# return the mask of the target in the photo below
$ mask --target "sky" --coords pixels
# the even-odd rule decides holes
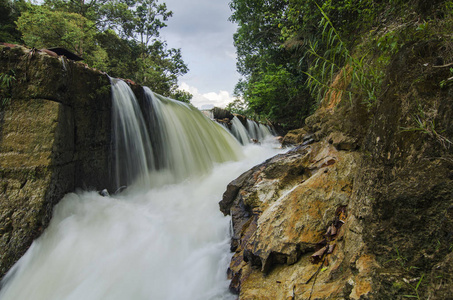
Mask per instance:
[[[231,11],[228,4],[231,0],[159,0],[167,4],[167,9],[172,11],[173,15],[167,22],[167,27],[161,30],[161,38],[166,41],[169,48],[181,48],[183,60],[188,65],[189,71],[186,75],[180,77],[178,83],[181,89],[188,91],[193,95],[191,102],[194,106],[202,109],[211,106],[224,107],[233,100],[232,92],[240,76],[236,71],[236,53],[233,43],[233,34],[236,30],[236,24],[228,21]]]

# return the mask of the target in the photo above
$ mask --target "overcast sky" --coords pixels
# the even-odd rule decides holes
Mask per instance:
[[[168,10],[173,11],[173,15],[167,22],[167,27],[161,30],[161,38],[167,41],[169,48],[181,48],[183,59],[189,68],[189,72],[179,79],[179,86],[193,94],[192,104],[198,108],[211,104],[222,108],[232,100],[233,89],[239,78],[239,74],[236,71],[236,56],[233,41],[233,34],[236,30],[236,25],[227,20],[231,14],[228,4],[231,0],[159,0],[166,3]]]

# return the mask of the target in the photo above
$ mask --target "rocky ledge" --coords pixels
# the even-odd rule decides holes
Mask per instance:
[[[366,253],[359,233],[363,230],[354,215],[349,213],[354,178],[358,157],[357,153],[339,151],[331,144],[321,141],[299,145],[287,153],[279,155],[248,171],[229,184],[220,204],[221,212],[232,215],[233,229],[231,249],[234,253],[229,270],[231,281],[230,290],[240,294],[240,299],[309,299],[322,299],[334,296],[356,299],[372,291],[369,276],[376,264],[373,256]],[[355,266],[355,271],[349,266]]]
[[[335,96],[325,100],[317,111],[305,121],[306,127],[288,133],[282,142],[297,146],[286,154],[277,156],[246,172],[229,184],[220,204],[221,211],[232,216],[233,230],[231,244],[233,255],[229,270],[231,281],[230,289],[242,299],[452,299],[453,285],[453,84],[440,88],[438,84],[450,76],[447,66],[429,67],[438,55],[449,55],[438,40],[412,45],[395,56],[386,72],[381,96],[371,107],[358,96],[347,100]]]

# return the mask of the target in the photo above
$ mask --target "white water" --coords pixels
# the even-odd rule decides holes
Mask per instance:
[[[231,121],[232,125],[231,126],[231,132],[242,145],[246,145],[253,142],[254,139],[257,142],[268,142],[272,143],[273,138],[276,134],[271,131],[268,127],[262,124],[259,124],[253,120],[247,119],[247,128],[242,123],[237,117],[233,117]]]
[[[261,134],[263,140],[269,139],[268,138],[273,136],[273,134],[269,129],[268,127],[262,124],[259,124],[259,130]]]
[[[153,112],[151,119],[159,120],[151,132],[153,136],[158,133],[160,137],[155,143],[161,147],[159,157],[157,160],[161,170],[167,170],[176,181],[178,181],[189,176],[204,174],[212,168],[213,164],[229,160],[235,160],[241,156],[239,143],[235,139],[227,130],[217,123],[208,118],[194,107],[185,103],[167,98],[154,93],[149,89],[145,87],[145,94],[149,103],[150,107],[149,111]]]
[[[247,132],[247,130],[239,119],[235,116],[231,121],[232,125],[231,126],[231,131],[232,133],[238,140],[242,145],[246,145],[250,143],[251,142],[251,138]]]
[[[154,169],[154,160],[152,156],[152,148],[147,127],[134,94],[125,82],[117,79],[111,78],[112,88],[112,130],[115,153],[115,160],[114,171],[117,187],[124,185],[129,185],[135,182],[150,183],[149,173]]]
[[[218,202],[228,183],[249,168],[276,153],[276,149],[253,145],[244,148],[245,158],[237,162],[230,162],[218,165],[207,175],[191,179],[177,185],[168,185],[148,190],[129,190],[127,195],[110,198],[100,196],[94,192],[86,192],[79,194],[69,194],[57,205],[51,224],[43,235],[34,244],[9,273],[5,286],[0,292],[0,299],[5,300],[29,299],[38,300],[107,300],[176,299],[235,299],[228,291],[226,272],[231,255],[229,251],[229,219],[219,212]]]
[[[130,186],[123,194],[105,198],[94,192],[84,192],[66,195],[55,208],[54,214],[49,226],[41,237],[35,241],[27,252],[9,272],[2,283],[0,300],[80,300],[217,299],[236,299],[228,291],[226,272],[231,255],[229,251],[229,217],[225,217],[220,213],[218,204],[228,183],[248,169],[277,153],[275,145],[265,146],[250,145],[242,148],[217,124],[208,131],[221,129],[218,141],[215,135],[208,138],[215,139],[214,145],[206,146],[211,142],[198,139],[197,135],[185,144],[180,144],[178,151],[186,152],[184,147],[192,147],[191,142],[200,143],[200,149],[207,148],[220,153],[207,155],[208,167],[182,178],[179,172],[184,173],[187,167],[173,168],[163,165],[161,171],[149,165],[150,148],[142,153],[140,142],[130,141],[140,151],[124,153],[126,159],[131,155],[138,155],[138,160],[131,160],[134,165],[144,157],[143,166],[136,166],[142,174],[147,167],[150,175],[145,177],[152,181],[147,188],[144,184]],[[136,108],[126,109],[119,108],[128,115],[118,117],[127,125],[118,125],[118,132],[122,133],[138,112]],[[172,135],[184,130],[173,128],[162,135],[164,140],[172,139]],[[186,116],[177,109],[167,117],[175,121]],[[139,131],[135,133],[137,139],[145,139],[142,125],[138,125]],[[122,100],[118,102],[130,107],[135,100]],[[223,156],[223,150],[230,147],[233,153]],[[196,118],[193,122],[204,122]],[[202,126],[211,127],[210,122]],[[125,92],[121,86],[120,94]],[[175,103],[166,103],[171,107]],[[237,155],[238,148],[242,155]],[[133,130],[128,133],[134,135]]]
[[[247,122],[247,131],[250,137],[250,138],[258,140],[260,142],[264,141],[268,139],[272,138],[272,134],[268,128],[262,124],[259,124],[254,121],[248,119]]]

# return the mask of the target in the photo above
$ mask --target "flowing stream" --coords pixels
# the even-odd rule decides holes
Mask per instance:
[[[114,131],[117,180],[119,184],[127,184],[128,188],[120,194],[104,197],[95,192],[72,193],[65,196],[55,208],[51,223],[42,236],[35,241],[27,252],[9,272],[2,282],[0,300],[72,300],[219,299],[236,299],[228,291],[226,272],[231,256],[229,249],[229,233],[230,219],[220,213],[218,203],[229,182],[248,169],[280,151],[271,144],[241,146],[226,129],[210,120],[192,107],[157,95],[147,89],[145,93],[151,115],[141,116],[135,97],[122,81],[112,80],[113,101]]]

